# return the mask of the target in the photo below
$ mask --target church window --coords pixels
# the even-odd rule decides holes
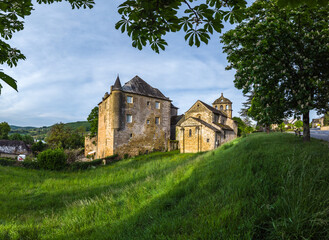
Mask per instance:
[[[155,119],[155,124],[159,125],[160,123],[160,119],[161,118],[157,117]]]
[[[228,109],[228,105],[226,105],[226,111]]]
[[[132,132],[130,135],[130,138],[134,137],[133,136]]]
[[[221,110],[223,110],[223,106],[221,104],[220,109]]]
[[[218,109],[217,105],[216,107],[215,105],[215,109]]]
[[[131,96],[127,96],[127,103],[133,103],[133,97]]]
[[[156,109],[160,109],[160,102],[155,101],[157,102],[155,102],[155,107]]]
[[[132,115],[131,114],[127,114],[126,117],[126,122],[128,123],[132,123]]]
[[[192,137],[192,130],[190,128],[189,133],[189,137]]]
[[[208,144],[210,140],[208,138],[207,140]]]
[[[150,124],[150,120],[147,120],[147,124]]]

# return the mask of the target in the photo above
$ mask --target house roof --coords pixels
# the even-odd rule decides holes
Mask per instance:
[[[134,93],[146,96],[154,97],[170,101],[169,98],[165,97],[161,92],[161,91],[156,88],[154,88],[151,86],[138,76],[136,74],[136,76],[122,86],[122,91],[130,93]]]
[[[180,126],[185,120],[185,115],[183,114],[179,116],[181,116],[181,117],[176,124],[176,126]],[[172,123],[172,125],[173,125],[173,124]]]
[[[213,113],[222,115],[226,117],[227,117],[227,114],[224,112],[220,110],[216,109],[213,107],[207,104],[200,100],[197,101],[199,101],[208,109],[213,112]]]
[[[114,85],[113,86],[112,90],[121,90],[122,87],[121,84],[120,80],[119,75],[118,75]]]
[[[214,122],[212,123],[220,127],[224,130],[226,130],[233,131],[233,130],[230,126],[223,124]]]
[[[30,153],[30,149],[23,141],[13,140],[0,140],[0,153],[13,154]]]
[[[232,102],[228,99],[223,96],[223,93],[221,93],[221,97],[217,99],[212,103],[215,104],[232,104]]]
[[[216,132],[220,132],[220,130],[208,123],[198,118],[192,117],[191,118],[197,121],[203,125]]]
[[[172,116],[171,119],[171,123],[169,124],[173,125],[177,125],[177,123],[185,116],[183,115],[179,115],[175,116]]]
[[[179,109],[179,108],[175,106],[171,103],[171,108]]]

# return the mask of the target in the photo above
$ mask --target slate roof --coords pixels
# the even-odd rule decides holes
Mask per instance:
[[[183,114],[179,116],[181,116],[181,117],[176,124],[176,126],[180,126],[185,120],[185,115]]]
[[[120,80],[119,75],[118,75],[114,85],[113,86],[112,90],[121,90],[122,87],[121,84]]]
[[[227,117],[227,114],[224,112],[214,108],[214,107],[211,106],[207,104],[202,101],[199,100],[203,105],[211,111],[216,114],[219,114],[224,116]]]
[[[171,103],[171,108],[179,109],[179,108],[175,106]]]
[[[169,124],[173,125],[177,125],[177,123],[184,117],[183,113],[182,115],[172,116],[171,119],[171,123]]]
[[[232,104],[232,102],[228,99],[223,96],[223,93],[221,93],[221,97],[215,100],[213,104]]]
[[[30,148],[22,141],[14,140],[0,140],[0,153],[11,154],[23,154],[23,153],[27,154],[31,152]]]
[[[221,131],[210,124],[198,118],[192,117],[191,118],[197,121],[203,125],[204,125],[212,130],[216,132],[220,132]]]
[[[225,130],[233,131],[233,130],[230,126],[223,124],[214,122],[212,123],[220,127]]]
[[[138,76],[137,75],[129,81],[123,85],[121,89],[125,92],[132,93],[140,94],[141,95],[153,97],[165,100],[169,100],[169,98],[165,97],[161,92],[161,91],[156,88],[151,87],[151,86]]]

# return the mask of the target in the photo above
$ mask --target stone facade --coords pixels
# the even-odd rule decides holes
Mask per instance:
[[[15,158],[19,155],[22,154],[27,155],[31,154],[31,151],[29,147],[23,141],[11,140],[0,140],[0,157],[6,157]]]
[[[152,87],[140,78],[136,76],[122,87],[118,77],[109,94],[107,92],[99,104],[98,134],[96,158],[102,158],[118,153],[121,157],[127,154],[131,156],[149,152],[156,150],[161,151],[167,150],[170,137],[170,123],[172,115],[177,113],[177,108],[172,105],[170,99],[166,97],[157,89]]]
[[[221,110],[221,99],[225,98],[222,96],[214,102],[213,107],[199,100],[190,108],[178,122],[176,126],[176,136],[179,141],[179,145],[180,151],[184,153],[191,152],[197,152],[213,150],[222,144],[237,137],[237,125],[231,117],[232,115],[232,103],[227,98],[225,102],[228,107],[225,106],[226,112]]]

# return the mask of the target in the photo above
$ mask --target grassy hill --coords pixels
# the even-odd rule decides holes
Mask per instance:
[[[51,172],[9,167],[0,167],[0,239],[153,239],[329,239],[329,153],[328,144],[312,139],[311,143],[303,143],[301,139],[289,134],[274,133],[269,135],[263,134],[254,134],[231,142],[212,152],[195,154],[181,154],[177,152],[155,153],[121,161],[111,165],[80,172]]]
[[[11,130],[9,134],[19,133],[24,135],[27,134],[31,135],[34,139],[43,140],[44,140],[50,130],[52,126],[45,126],[37,128],[38,127],[23,127],[11,125],[10,124]],[[78,122],[73,122],[67,123],[64,125],[73,129],[76,129],[80,127],[84,127],[88,133],[89,130],[90,132],[90,123],[87,121],[76,121]]]

